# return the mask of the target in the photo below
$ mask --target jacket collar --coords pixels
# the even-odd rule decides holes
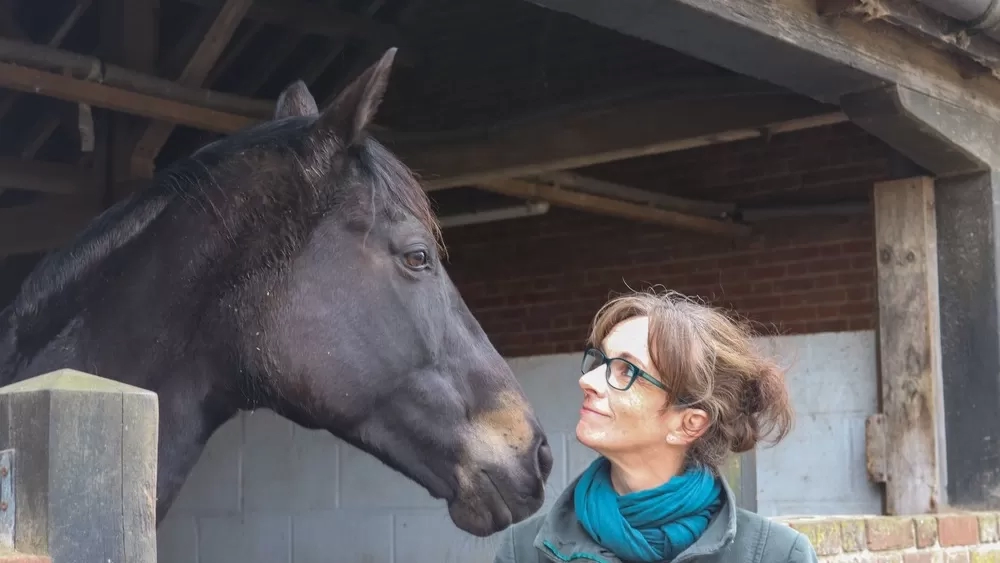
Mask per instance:
[[[566,562],[576,560],[592,561],[596,563],[623,563],[616,555],[593,541],[577,520],[574,503],[574,488],[581,477],[577,476],[564,490],[556,500],[546,516],[532,544],[551,560],[557,562]],[[735,496],[725,479],[720,478],[725,499],[723,505],[700,538],[676,557],[672,563],[680,563],[690,559],[715,553],[731,543],[736,533],[737,510]]]

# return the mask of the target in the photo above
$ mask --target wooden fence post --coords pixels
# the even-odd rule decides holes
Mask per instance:
[[[0,547],[26,554],[48,555],[54,563],[87,562],[116,563],[156,563],[156,533],[155,510],[158,416],[158,403],[156,393],[74,370],[59,370],[0,388]]]

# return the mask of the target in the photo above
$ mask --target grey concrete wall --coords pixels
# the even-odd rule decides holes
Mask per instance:
[[[158,534],[159,561],[163,563],[393,563],[400,562],[469,563],[493,561],[494,541],[471,537],[453,528],[443,505],[369,456],[321,432],[304,430],[264,410],[235,417],[215,434]],[[875,338],[872,331],[797,336],[763,340],[759,344],[785,357],[790,365],[789,382],[797,412],[796,427],[786,441],[777,447],[757,453],[758,511],[766,515],[861,513],[879,513],[879,493],[865,478],[864,418],[876,411]],[[555,461],[548,494],[550,501],[595,455],[577,443],[573,434],[581,396],[577,383],[579,356],[574,354],[511,359],[511,363],[551,437]]]

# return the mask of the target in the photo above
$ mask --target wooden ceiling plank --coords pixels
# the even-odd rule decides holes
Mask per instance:
[[[387,49],[393,45],[385,41],[371,41],[357,57],[353,64],[338,78],[325,98],[321,103],[319,107],[327,107],[343,89],[353,81],[371,65],[378,60]],[[418,12],[425,0],[410,0],[396,16],[396,25],[407,24]],[[397,54],[397,59],[403,50],[401,49]]]
[[[734,99],[705,98],[674,100],[666,99],[638,100],[599,112],[584,112],[578,115],[528,123],[504,129],[485,130],[480,139],[466,139],[437,143],[407,143],[394,149],[412,169],[422,175],[425,188],[430,191],[478,184],[488,180],[530,176],[610,162],[759,137],[772,128],[797,130],[792,125],[805,118],[812,125],[848,120],[833,108],[793,94],[780,95],[766,94],[742,96]]]
[[[407,50],[395,26],[375,21],[365,16],[333,7],[332,2],[309,2],[302,0],[257,0],[246,14],[247,19],[262,21],[276,26],[294,29],[303,33],[331,37],[350,37],[394,45],[400,48],[400,56],[405,62]],[[217,0],[182,0],[188,3],[206,7],[216,5]]]
[[[199,46],[177,79],[177,83],[194,87],[201,86],[211,69],[215,65],[239,24],[252,4],[254,0],[226,0]],[[136,144],[132,156],[132,170],[149,170],[153,168],[149,165],[155,158],[175,128],[177,124],[163,121],[153,121],[148,125]]]
[[[752,233],[749,226],[706,218],[586,193],[570,191],[556,186],[537,184],[517,179],[499,179],[478,184],[482,189],[508,196],[522,199],[547,201],[552,205],[574,209],[581,211],[668,226],[674,228],[711,235],[741,237]]]
[[[245,74],[233,89],[237,94],[251,96],[257,93],[260,89],[274,74],[298,46],[303,37],[299,32],[289,30],[281,32],[280,38],[266,54],[254,63],[253,71]]]
[[[329,40],[328,48],[320,55],[308,61],[305,67],[300,73],[299,78],[302,80],[311,88],[315,82],[347,47],[348,43],[343,37]],[[385,4],[385,0],[369,0],[363,6],[360,11],[361,15],[367,18],[373,17]]]

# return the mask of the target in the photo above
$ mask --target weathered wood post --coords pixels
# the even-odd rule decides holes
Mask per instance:
[[[158,405],[156,393],[74,370],[59,370],[0,388],[0,547],[22,553],[50,556],[53,563],[87,562],[116,563],[156,563],[155,499],[157,455]]]

